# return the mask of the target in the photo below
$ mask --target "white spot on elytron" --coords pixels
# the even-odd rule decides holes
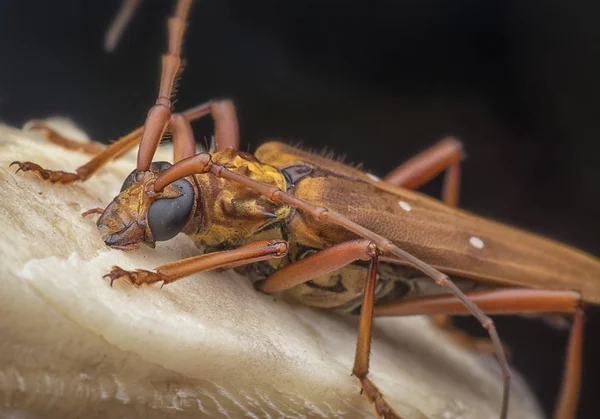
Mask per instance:
[[[473,236],[471,238],[470,236],[469,242],[472,246],[478,249],[482,249],[484,247],[484,243],[480,238]]]
[[[371,180],[378,181],[380,180],[380,178],[370,173],[367,173],[367,175]]]
[[[407,212],[410,212],[412,209],[411,205],[408,203],[404,201],[398,201],[398,203],[401,208]]]

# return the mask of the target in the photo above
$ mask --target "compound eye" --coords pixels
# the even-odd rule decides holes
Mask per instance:
[[[190,219],[194,204],[194,191],[192,185],[187,180],[179,179],[170,185],[180,191],[181,195],[175,198],[165,198],[159,199],[152,203],[149,208],[147,219],[154,241],[165,241],[170,239],[177,235],[183,229]]]
[[[160,173],[166,170],[172,166],[172,164],[168,162],[162,161],[151,162],[151,170],[155,171]]]
[[[130,173],[126,178],[124,181],[122,186],[120,192],[122,192],[130,187],[134,180],[137,174],[138,173],[139,173],[137,169],[136,169]]]

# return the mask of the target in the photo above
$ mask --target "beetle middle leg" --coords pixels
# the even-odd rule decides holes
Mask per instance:
[[[363,296],[354,366],[352,372],[359,380],[364,391],[369,400],[373,403],[378,414],[387,419],[399,418],[398,416],[384,399],[380,391],[368,378],[372,331],[372,322],[379,250],[375,244],[368,240],[360,239],[352,241],[345,242],[334,245],[284,267],[276,271],[259,285],[260,290],[266,293],[281,292],[320,276],[333,272],[358,260],[370,261]]]
[[[358,260],[370,261],[364,293],[359,326],[358,339],[353,373],[360,381],[363,389],[370,401],[374,403],[378,413],[387,419],[399,418],[384,399],[377,387],[367,378],[371,340],[375,285],[377,275],[378,249],[370,240],[359,239],[334,245],[284,267],[276,271],[259,285],[259,289],[266,293],[280,292],[317,277],[333,272]],[[205,254],[173,262],[157,267],[154,272],[146,270],[127,271],[115,265],[107,276],[111,284],[118,279],[123,279],[136,286],[158,282],[169,283],[197,272],[221,268],[230,268],[285,256],[288,250],[288,243],[282,240],[258,241],[232,250]]]

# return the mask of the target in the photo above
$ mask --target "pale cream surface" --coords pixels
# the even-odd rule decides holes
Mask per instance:
[[[152,267],[198,253],[193,243],[183,234],[152,249],[146,247],[127,253],[105,247],[95,225],[95,216],[84,219],[79,214],[89,208],[106,206],[119,190],[124,177],[136,166],[134,153],[109,165],[87,182],[73,185],[51,185],[29,174],[15,174],[7,165],[14,160],[32,160],[46,168],[72,170],[90,159],[87,155],[53,146],[36,134],[0,125],[0,418],[71,417],[151,418],[156,417],[303,418],[336,417],[359,418],[376,416],[369,402],[359,394],[359,381],[350,376],[355,348],[357,319],[299,306],[256,292],[246,279],[231,272],[198,274],[162,288],[155,286],[138,289],[118,282],[112,289],[102,277],[115,264],[127,269]],[[370,376],[403,418],[491,418],[498,417],[502,384],[494,358],[469,353],[454,345],[424,318],[376,319]],[[515,378],[509,418],[542,418],[540,410],[522,382]],[[169,152],[161,149],[159,159],[170,160]],[[71,127],[71,135],[84,136]],[[59,121],[59,126],[69,129],[69,124]]]

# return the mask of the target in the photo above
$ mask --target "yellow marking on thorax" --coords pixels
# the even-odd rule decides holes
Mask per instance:
[[[219,246],[233,247],[254,240],[254,235],[265,228],[275,223],[283,221],[289,216],[291,209],[288,205],[274,202],[240,184],[221,178],[217,178],[209,174],[200,174],[196,178],[200,186],[202,213],[203,220],[198,224],[192,238],[201,246]],[[259,162],[253,155],[231,149],[227,149],[213,154],[212,158],[215,163],[224,165],[229,170],[257,181],[272,185],[284,190],[286,189],[286,179],[276,168]]]

